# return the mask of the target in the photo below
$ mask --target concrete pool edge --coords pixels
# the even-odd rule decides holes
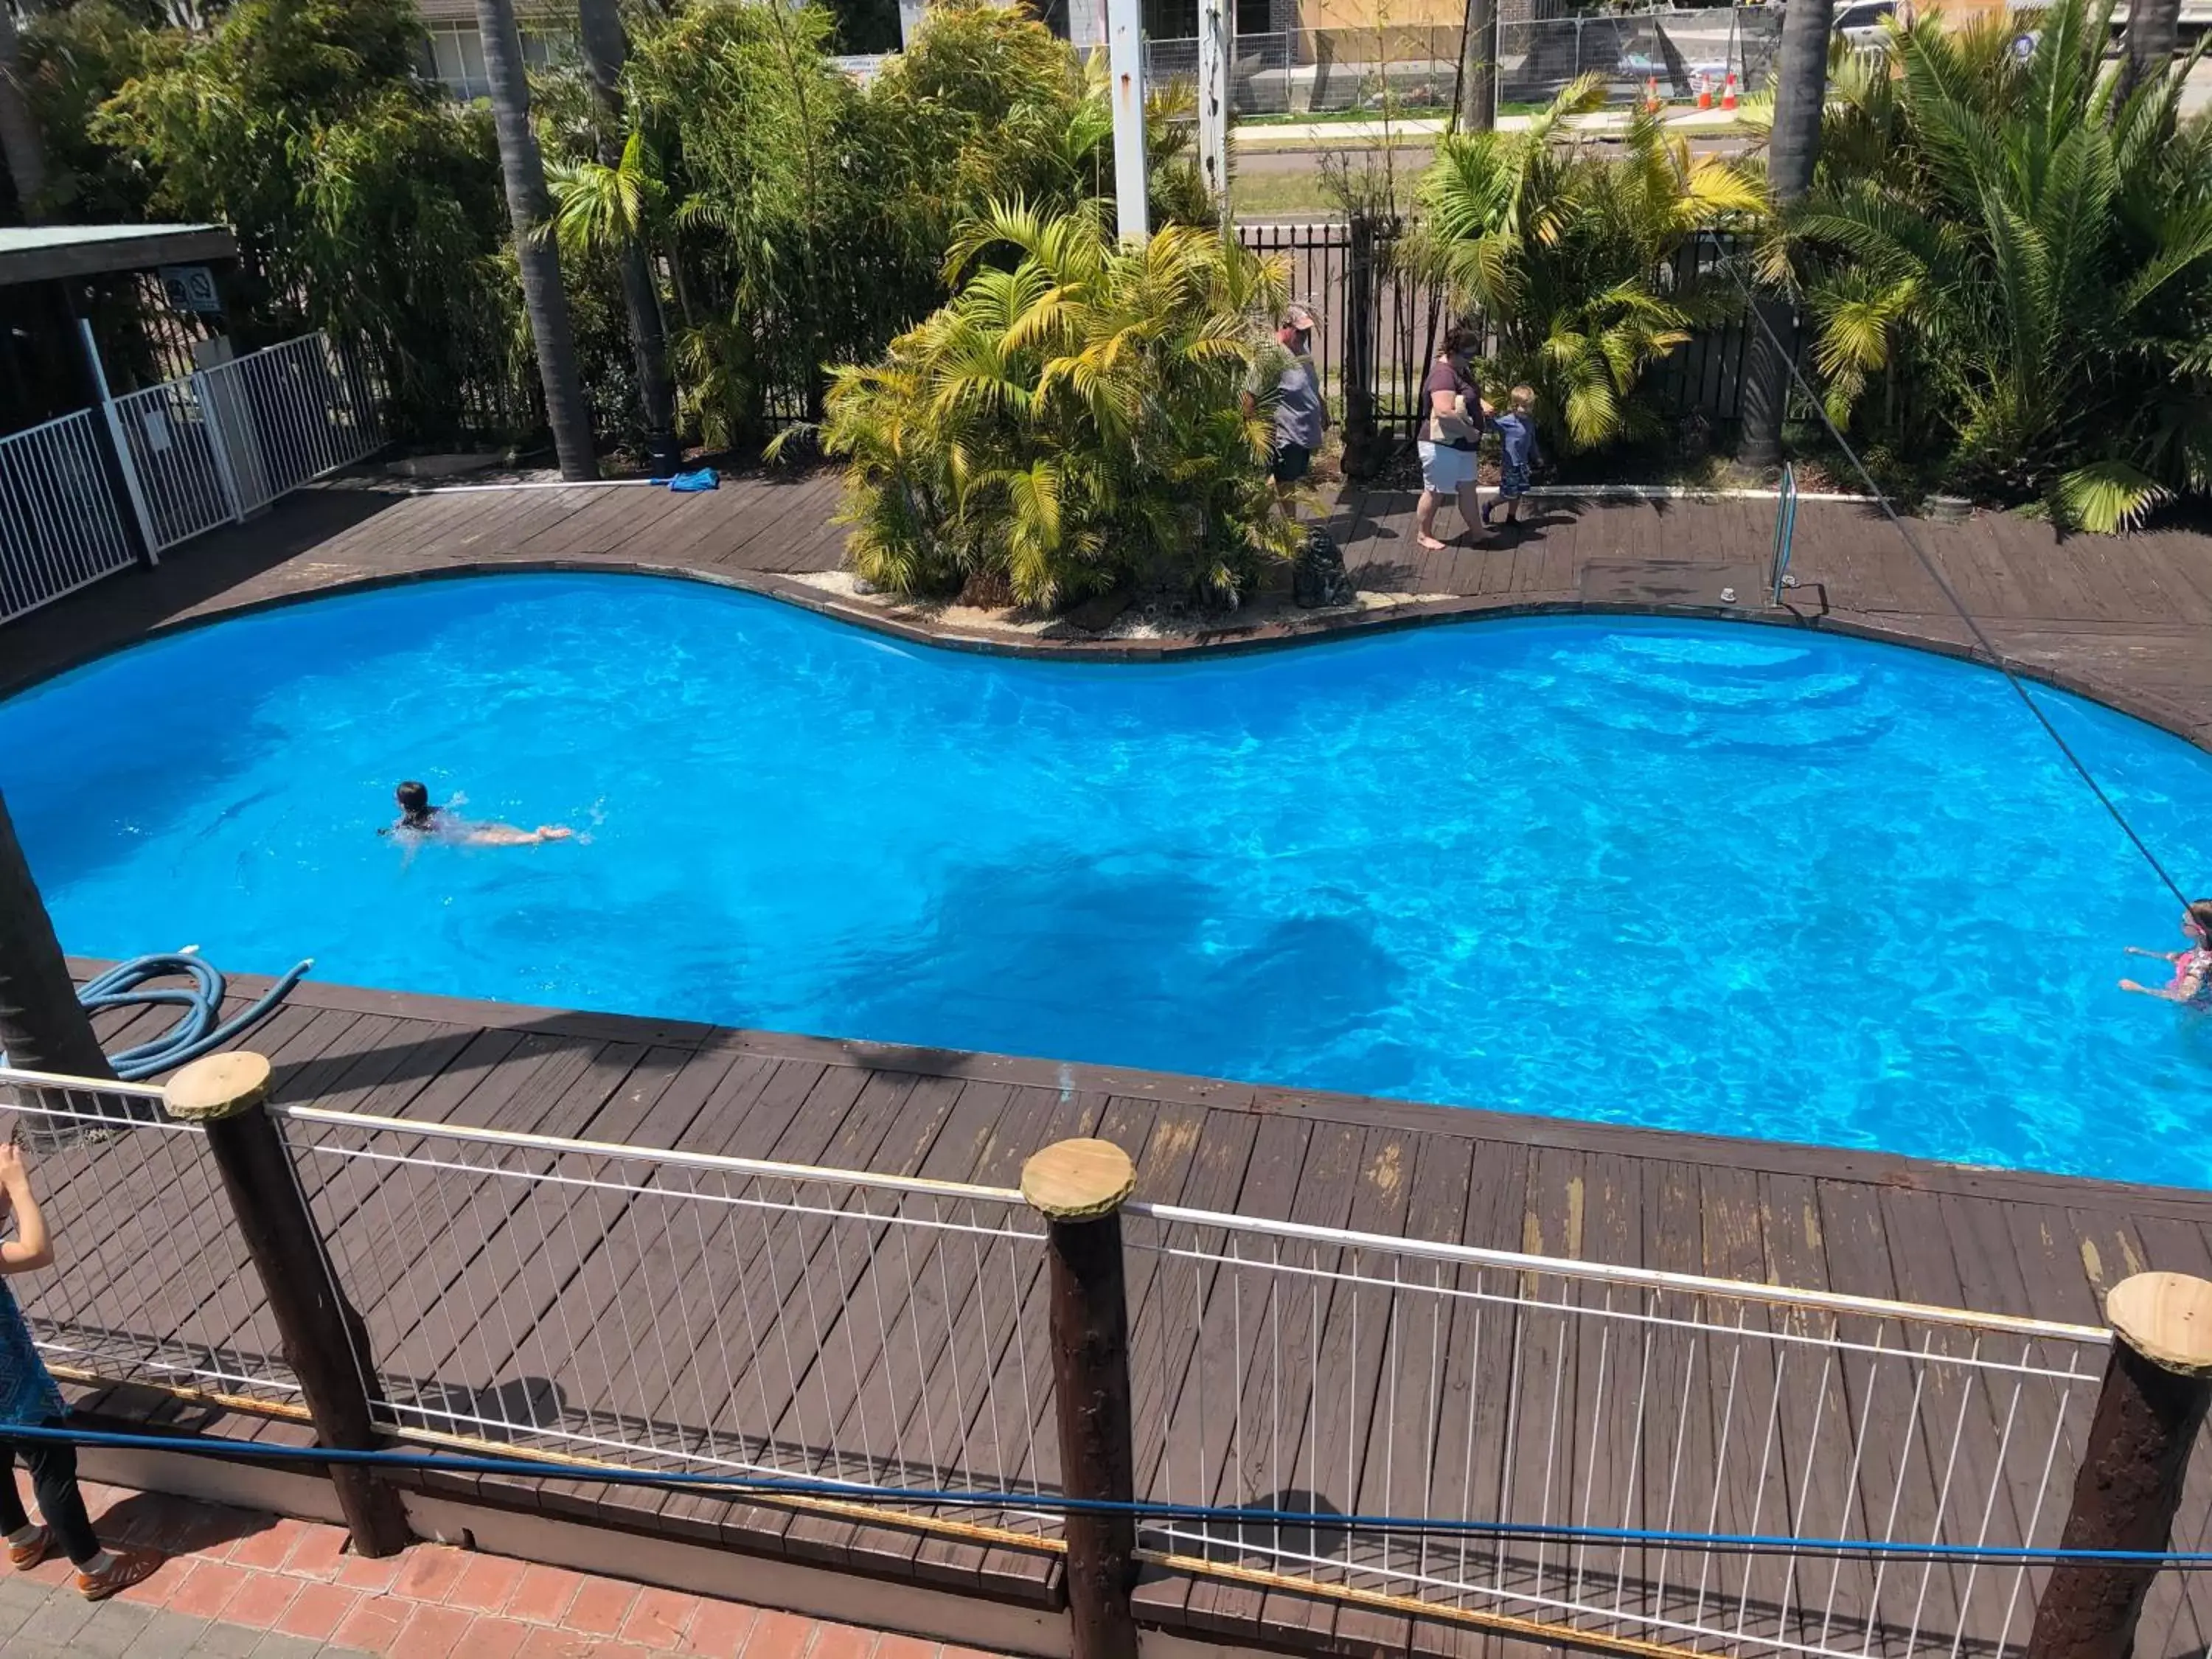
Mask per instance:
[[[702,1054],[730,1054],[1079,1095],[1101,1096],[1173,1106],[1512,1143],[1523,1148],[1623,1156],[1638,1162],[1723,1165],[1743,1173],[1814,1180],[1843,1180],[1941,1197],[2052,1202],[2106,1209],[2133,1218],[2177,1220],[2212,1229],[2212,1190],[1951,1161],[1863,1148],[1723,1134],[1243,1081],[1103,1064],[719,1025],[708,1023],[368,988],[310,978],[299,982],[283,1006],[327,1012],[588,1042],[613,1042]],[[242,1006],[276,982],[270,975],[226,971],[230,1000]],[[108,959],[70,955],[70,971],[81,981],[114,965]],[[313,1065],[311,1054],[289,1061],[275,1053],[280,1098],[288,1071]],[[233,1046],[254,1048],[252,1031]]]
[[[426,568],[337,578],[279,593],[215,605],[155,623],[125,637],[63,659],[0,686],[0,702],[137,646],[235,619],[314,602],[421,583],[510,575],[602,574],[681,581],[764,598],[910,644],[973,654],[1040,660],[1136,665],[1191,662],[1367,638],[1423,627],[1576,616],[1640,617],[1738,623],[1823,634],[1911,649],[1995,671],[2000,666],[1972,643],[1831,614],[1729,605],[1582,599],[1499,600],[1480,597],[1413,599],[1374,610],[1211,629],[1182,637],[1144,640],[1047,638],[1006,629],[979,632],[952,629],[842,598],[833,592],[770,571],[722,569],[588,555],[553,559],[461,559]],[[2196,727],[2185,713],[2150,694],[2100,677],[2006,655],[2001,665],[2022,679],[2076,696],[2149,725],[2212,753],[2212,726]]]

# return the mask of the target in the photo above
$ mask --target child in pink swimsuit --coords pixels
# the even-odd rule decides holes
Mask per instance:
[[[2173,975],[2165,988],[2150,988],[2124,978],[2118,982],[2121,989],[2192,1006],[2212,1008],[2212,900],[2197,900],[2189,904],[2181,920],[2184,934],[2191,940],[2191,947],[2178,952],[2160,952],[2129,946],[2129,953],[2167,961],[2173,964]]]

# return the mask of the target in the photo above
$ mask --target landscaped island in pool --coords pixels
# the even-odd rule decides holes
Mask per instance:
[[[2128,942],[2175,948],[2177,908],[1994,672],[1901,649],[1742,625],[1591,619],[1481,623],[1181,666],[1058,665],[913,648],[772,602],[689,582],[610,575],[511,575],[415,585],[264,612],[139,647],[0,704],[0,781],[69,949],[107,957],[198,944],[226,969],[278,971],[302,955],[341,982],[1050,1057],[2198,1186],[2212,1185],[2212,1020],[2116,991]],[[2106,709],[2037,692],[2181,878],[2212,886],[2212,757]],[[410,848],[377,835],[405,777],[481,817],[575,825],[574,842],[515,848]]]

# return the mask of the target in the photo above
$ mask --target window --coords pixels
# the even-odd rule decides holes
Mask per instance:
[[[471,21],[439,21],[428,24],[429,76],[456,97],[465,100],[489,96],[490,91],[478,27]],[[564,32],[532,27],[520,31],[523,61],[529,70],[541,72],[558,67],[569,58],[571,41]]]
[[[472,24],[459,22],[438,22],[429,26],[433,77],[455,96],[466,100],[489,95],[489,88],[478,29]]]

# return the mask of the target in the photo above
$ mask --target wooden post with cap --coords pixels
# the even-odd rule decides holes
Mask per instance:
[[[2160,1553],[2167,1550],[2191,1447],[2212,1398],[2212,1282],[2171,1273],[2144,1273],[2124,1279],[2106,1296],[2106,1311],[2114,1338],[2060,1544],[2063,1549]],[[2037,1606],[2027,1659],[2125,1659],[2155,1567],[2094,1562],[2060,1564],[2054,1568]]]
[[[270,1063],[258,1053],[239,1052],[205,1056],[180,1069],[164,1088],[164,1102],[170,1116],[201,1126],[279,1330],[285,1358],[297,1379],[319,1438],[326,1448],[348,1450],[375,1450],[380,1443],[371,1423],[359,1316],[343,1298],[282,1136],[265,1109],[270,1089]],[[371,1558],[394,1555],[407,1545],[410,1534],[398,1494],[363,1465],[336,1464],[329,1474],[356,1553]]]
[[[1062,1487],[1069,1498],[1130,1504],[1134,1498],[1127,1317],[1119,1212],[1134,1186],[1134,1169],[1126,1152],[1103,1139],[1077,1139],[1054,1144],[1033,1155],[1022,1169],[1021,1190],[1027,1201],[1048,1218],[1050,1336]],[[1132,1606],[1136,1528],[1133,1513],[1068,1513],[1064,1522],[1073,1659],[1136,1659],[1138,1642]]]

